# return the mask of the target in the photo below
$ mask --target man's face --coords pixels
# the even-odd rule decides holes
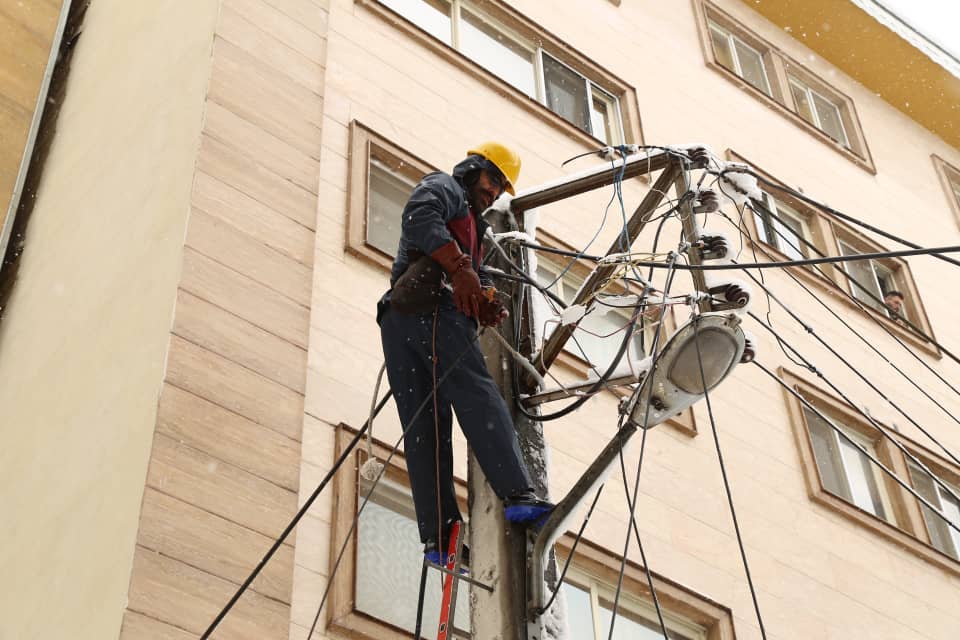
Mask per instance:
[[[904,300],[903,298],[897,295],[889,295],[884,298],[884,302],[886,306],[896,313],[901,313]]]
[[[492,205],[495,200],[503,193],[504,188],[496,179],[491,177],[487,170],[483,169],[480,173],[479,177],[476,182],[468,191],[468,200],[470,205],[476,214],[480,214]]]

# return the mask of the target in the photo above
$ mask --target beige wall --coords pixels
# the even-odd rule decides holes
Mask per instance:
[[[0,600],[0,636],[7,638],[110,638],[118,635],[129,582],[139,510],[168,343],[208,77],[213,29],[218,1],[133,3],[120,0],[92,1],[74,59],[64,106],[31,223],[17,283],[0,330],[0,398],[3,445],[0,455],[0,501],[4,506],[0,568],[11,583]]]
[[[447,61],[352,0],[334,0],[331,9],[318,224],[329,232],[317,236],[307,384],[303,458],[324,466],[332,459],[332,426],[339,422],[362,425],[382,356],[374,316],[375,301],[387,286],[387,272],[344,252],[349,124],[354,118],[415,156],[447,169],[478,139],[495,138],[516,146],[524,160],[520,189],[590,166],[588,159],[560,169],[561,161],[588,149],[549,123],[498,94],[495,88]],[[509,4],[637,88],[646,141],[651,144],[705,143],[719,153],[733,149],[778,178],[831,205],[926,246],[957,244],[960,234],[929,156],[936,152],[957,165],[960,153],[846,76],[740,2],[725,0],[718,4],[853,98],[878,174],[869,173],[705,65],[691,3],[549,3],[523,0]],[[958,574],[938,568],[809,500],[781,390],[754,367],[742,367],[714,394],[714,409],[769,638],[953,638],[958,624]],[[738,638],[760,638],[734,538],[703,403],[696,410],[700,435],[693,439],[666,426],[651,432],[641,485],[639,520],[651,568],[732,609]],[[872,354],[856,344],[844,328],[815,309],[813,302],[784,276],[767,272],[768,282],[899,403],[954,450],[960,449],[960,431]],[[616,403],[605,396],[547,429],[552,452],[551,491],[562,496],[616,427]],[[948,345],[960,343],[956,318],[960,305],[945,285],[956,280],[956,268],[929,258],[909,261],[937,339]],[[916,431],[816,345],[781,311],[774,311],[774,325],[879,419],[895,422],[909,436]],[[607,192],[541,211],[541,226],[575,246],[583,246],[597,228]],[[956,414],[960,403],[865,317],[843,309],[845,317]],[[585,535],[613,551],[622,548],[626,525],[623,495],[615,489],[606,492]],[[772,368],[788,362],[762,329],[750,327],[760,339],[759,359]],[[399,432],[392,410],[377,424],[378,437],[392,444]],[[948,379],[958,380],[958,366],[922,355]],[[626,185],[628,215],[643,192],[642,184]],[[606,249],[618,227],[611,223],[594,247]],[[628,469],[636,468],[637,446],[628,456]],[[317,518],[326,523],[330,506],[322,505]],[[677,290],[690,290],[686,280],[678,277]],[[295,592],[294,620],[313,611],[298,612]],[[756,294],[753,308],[767,310]]]

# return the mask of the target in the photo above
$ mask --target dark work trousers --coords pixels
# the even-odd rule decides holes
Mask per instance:
[[[433,400],[429,398],[434,386],[432,354],[434,314],[406,315],[387,310],[381,319],[381,335],[387,373],[397,406],[401,423],[406,430],[404,447],[415,506],[421,541],[438,540],[438,492],[445,538],[450,523],[461,519],[453,484],[452,407],[470,446],[495,494],[502,499],[529,489],[532,485],[520,452],[512,420],[503,397],[488,372],[476,335],[476,323],[445,301],[439,307],[436,332],[437,380],[442,380],[437,393],[439,448],[439,483],[437,471],[437,442]],[[412,425],[410,421],[426,398],[428,403]]]

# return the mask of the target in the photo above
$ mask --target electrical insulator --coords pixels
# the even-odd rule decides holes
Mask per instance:
[[[750,292],[740,285],[735,283],[727,283],[721,285],[715,286],[708,289],[711,294],[721,296],[731,307],[738,308],[743,308],[749,303],[750,297]]]
[[[724,236],[716,235],[717,236],[706,235],[701,236],[702,248],[701,256],[703,260],[717,260],[725,258],[730,254],[729,239]]]
[[[700,203],[694,205],[693,210],[696,213],[712,213],[718,211],[720,207],[720,200],[718,195],[713,190],[708,189],[698,192],[696,200]]]
[[[698,147],[688,151],[688,156],[690,159],[692,165],[696,168],[701,168],[705,167],[709,164],[711,157],[710,151],[703,147]]]

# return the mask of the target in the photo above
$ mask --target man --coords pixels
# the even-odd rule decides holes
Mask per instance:
[[[890,316],[902,324],[904,298],[903,294],[900,291],[892,290],[884,293],[883,301],[889,312]]]
[[[426,175],[414,189],[402,213],[401,237],[391,276],[391,288],[377,305],[387,372],[405,434],[404,448],[420,534],[428,559],[437,562],[446,551],[451,524],[461,519],[452,480],[452,408],[486,477],[498,497],[504,500],[506,517],[513,522],[532,522],[543,516],[553,506],[536,497],[518,445],[510,413],[487,369],[477,339],[477,325],[498,326],[507,313],[491,294],[490,280],[482,267],[482,239],[487,226],[480,216],[505,190],[513,194],[521,163],[517,154],[501,144],[490,141],[475,148],[448,174],[439,171]],[[450,286],[433,286],[429,273],[441,276],[438,265]],[[414,417],[426,399],[426,407]]]

